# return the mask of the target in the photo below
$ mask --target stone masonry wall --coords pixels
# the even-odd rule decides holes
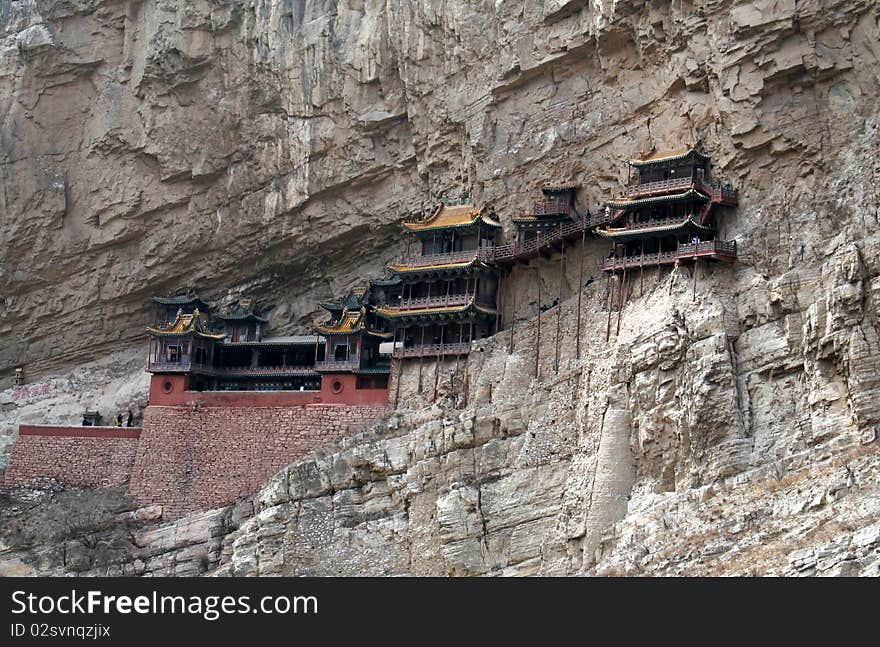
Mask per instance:
[[[288,464],[320,446],[360,431],[368,424],[384,416],[385,406],[307,405],[295,407],[244,407],[236,408],[148,407],[145,414],[144,428],[133,469],[130,490],[139,502],[163,505],[166,518],[230,504],[255,492],[269,477]]]
[[[37,478],[52,477],[69,486],[78,487],[112,487],[126,483],[130,476],[138,444],[139,429],[82,427],[43,427],[22,425],[13,449],[8,467],[3,477],[3,485],[24,485]]]

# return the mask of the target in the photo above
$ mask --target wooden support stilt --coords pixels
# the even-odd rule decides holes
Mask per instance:
[[[536,270],[537,274],[538,300],[537,328],[535,350],[535,376],[537,380],[539,376],[540,346],[541,336],[541,319],[542,297],[542,291],[540,270],[541,256],[539,255],[537,259]]]
[[[455,364],[453,382],[453,391],[455,394],[455,385],[454,380],[458,377],[459,373],[461,356],[461,352],[457,352],[455,359]],[[459,333],[459,346],[463,341],[464,337],[463,333],[464,329],[464,324],[460,322]],[[455,408],[457,408],[458,402],[459,400],[456,394],[455,399]]]
[[[504,315],[504,309],[506,304],[506,300],[504,297],[504,289],[506,285],[503,281],[503,270],[499,270],[497,290],[498,298],[497,309],[499,314],[496,318],[496,334],[502,329],[505,322]]]
[[[606,340],[606,344],[610,339],[610,332],[611,322],[614,291],[614,285],[617,278],[615,273],[610,273],[608,277],[606,295],[606,303],[608,315],[607,317]]]
[[[397,360],[397,376],[395,398],[394,406],[397,407],[399,402],[402,377],[403,359],[402,354]],[[394,342],[392,348],[392,360],[393,360],[397,351],[396,343],[399,328],[395,328],[394,333]],[[402,331],[402,336],[406,331]]]
[[[627,278],[626,267],[624,267],[618,298],[618,306],[616,330],[616,336],[620,335],[619,334],[622,312],[627,286]]]
[[[436,402],[438,391],[440,371],[440,365],[444,358],[443,349],[445,331],[445,327],[441,323],[440,338],[440,351],[435,360],[435,377],[434,390],[432,398],[432,402]]]
[[[581,253],[580,260],[580,265],[578,283],[577,321],[576,326],[576,358],[579,360],[581,356],[580,347],[581,316],[583,288],[583,274],[585,251],[585,239],[586,229],[582,229]]]
[[[695,302],[696,296],[697,281],[698,265],[699,260],[696,256],[694,259],[693,282],[693,290],[692,301]]]
[[[473,321],[469,321],[468,351],[465,357],[464,372],[464,380],[463,399],[462,408],[467,407],[469,400],[469,368],[470,348],[473,337]]]
[[[511,278],[510,282],[511,288],[511,300],[512,304],[510,322],[510,336],[508,353],[512,354],[514,350],[514,334],[516,319],[516,283],[515,276],[517,268],[517,264],[514,265],[511,271]]]
[[[554,369],[558,374],[560,361],[560,343],[563,288],[565,273],[565,241],[563,237],[561,245],[561,258],[560,265],[559,288],[557,303],[557,312],[556,331],[555,348]],[[560,237],[561,235],[561,225],[560,227]]]
[[[643,280],[644,272],[644,240],[641,241],[640,264],[640,290],[639,297],[643,296],[644,292],[644,284]]]
[[[420,395],[423,391],[423,368],[424,348],[424,344],[425,326],[423,325],[419,328],[421,328],[421,335],[419,351],[418,378],[418,392]]]

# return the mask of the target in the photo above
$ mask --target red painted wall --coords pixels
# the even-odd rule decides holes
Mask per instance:
[[[350,373],[340,373],[336,374],[322,374],[320,397],[323,403],[334,404],[370,405],[384,405],[388,399],[388,389],[356,389],[357,376]],[[337,393],[334,384],[342,388]]]
[[[322,374],[321,391],[187,391],[187,377],[183,375],[155,374],[151,379],[149,402],[150,406],[207,406],[243,407],[290,406],[323,403],[327,404],[372,405],[384,405],[388,398],[388,389],[357,389],[357,376],[351,373]],[[338,392],[334,392],[333,386],[336,381],[343,388]]]
[[[130,488],[132,494],[140,503],[162,503],[166,515],[173,518],[190,512],[228,505],[257,491],[268,478],[287,465],[320,446],[358,432],[385,415],[385,406],[355,406],[313,404],[302,406],[268,407],[241,406],[225,407],[150,406],[145,410],[144,426],[133,469]]]
[[[100,427],[74,427],[21,425],[18,437],[13,445],[9,462],[2,479],[3,485],[23,485],[38,477],[54,477],[69,486],[97,488],[117,486],[128,481],[136,453],[141,430],[136,428]]]
[[[161,405],[184,404],[185,400],[186,389],[188,384],[187,375],[183,374],[153,374],[151,378],[149,398],[149,404],[154,405]]]

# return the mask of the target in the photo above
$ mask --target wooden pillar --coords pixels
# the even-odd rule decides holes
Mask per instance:
[[[627,284],[627,269],[625,263],[622,276],[620,290],[618,297],[618,309],[617,318],[616,335],[619,335],[621,318]]]
[[[400,395],[402,375],[403,360],[402,356],[397,359],[397,378],[395,388],[395,397],[394,404],[395,408],[398,406]],[[395,326],[394,330],[392,350],[392,371],[393,369],[393,364],[395,357],[397,354],[397,341],[399,328]]]
[[[580,349],[581,316],[583,288],[583,274],[585,251],[585,239],[586,229],[582,227],[582,233],[581,250],[578,286],[577,319],[576,317],[576,358],[579,360],[581,356]]]
[[[440,329],[440,347],[439,352],[435,359],[435,381],[432,402],[435,402],[438,394],[439,379],[440,371],[440,365],[443,359],[443,348],[445,332],[445,326],[441,322]]]
[[[514,346],[515,312],[516,304],[516,285],[515,276],[518,263],[519,262],[515,261],[511,271],[511,278],[510,282],[511,286],[511,300],[512,304],[510,326],[509,354],[513,354]]]
[[[612,309],[614,294],[614,284],[616,280],[616,273],[613,272],[608,274],[606,294],[606,302],[608,314],[607,319],[606,338],[606,342],[608,342],[610,338],[610,333]]]
[[[698,266],[699,260],[698,256],[695,256],[694,260],[693,281],[693,290],[692,301],[695,302],[696,295],[697,281]]]
[[[644,265],[644,238],[641,242],[640,261],[640,298],[644,293],[644,285],[643,281]]]
[[[498,314],[496,318],[496,334],[502,329],[505,322],[504,315],[504,309],[506,302],[504,295],[503,270],[499,269],[498,274],[498,278],[496,286],[496,307]]]
[[[420,326],[421,330],[419,353],[418,376],[418,393],[422,393],[423,387],[423,382],[422,378],[423,374],[423,367],[424,345],[425,325]]]
[[[540,269],[541,257],[539,253],[537,258],[536,273],[537,273],[538,303],[537,325],[535,351],[535,378],[539,379],[540,344],[541,324],[542,291]]]
[[[557,314],[555,348],[555,357],[554,362],[555,370],[558,374],[559,369],[560,355],[561,314],[562,310],[563,287],[565,275],[565,239],[562,237],[561,248],[561,254],[559,280],[559,287],[557,305]],[[560,224],[560,237],[562,234],[562,229]]]
[[[469,366],[470,348],[473,336],[473,322],[472,319],[469,323],[468,350],[466,356],[465,354],[463,395],[462,408],[467,407],[469,400]]]

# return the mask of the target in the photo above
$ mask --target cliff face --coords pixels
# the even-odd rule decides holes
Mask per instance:
[[[700,267],[696,292],[690,269],[645,272],[608,343],[604,285],[594,282],[583,291],[583,357],[572,356],[577,285],[570,266],[563,287],[561,364],[553,367],[555,333],[542,332],[540,376],[534,372],[535,321],[517,323],[513,354],[505,332],[469,363],[470,403],[459,410],[441,393],[437,406],[414,408],[374,432],[285,470],[253,501],[226,513],[223,542],[213,541],[206,565],[234,573],[611,573],[784,572],[877,573],[877,426],[880,422],[880,301],[878,12],[875,3],[773,0],[652,3],[550,0],[520,3],[344,2],[18,2],[2,6],[2,115],[2,280],[6,309],[0,321],[0,367],[50,371],[133,341],[146,318],[148,295],[188,282],[219,303],[246,289],[272,308],[272,324],[289,331],[309,320],[315,302],[380,269],[398,243],[395,222],[443,192],[467,191],[506,218],[525,209],[542,179],[577,180],[581,209],[619,191],[626,175],[623,158],[700,141],[713,160],[714,173],[741,188],[740,203],[724,234],[738,243],[741,259],[732,267]],[[597,276],[603,243],[587,241],[587,274]],[[520,316],[536,312],[530,278],[523,281]],[[175,571],[165,545],[161,565],[155,572]],[[552,271],[542,272],[551,295],[559,289]],[[406,381],[402,407],[417,405]]]

